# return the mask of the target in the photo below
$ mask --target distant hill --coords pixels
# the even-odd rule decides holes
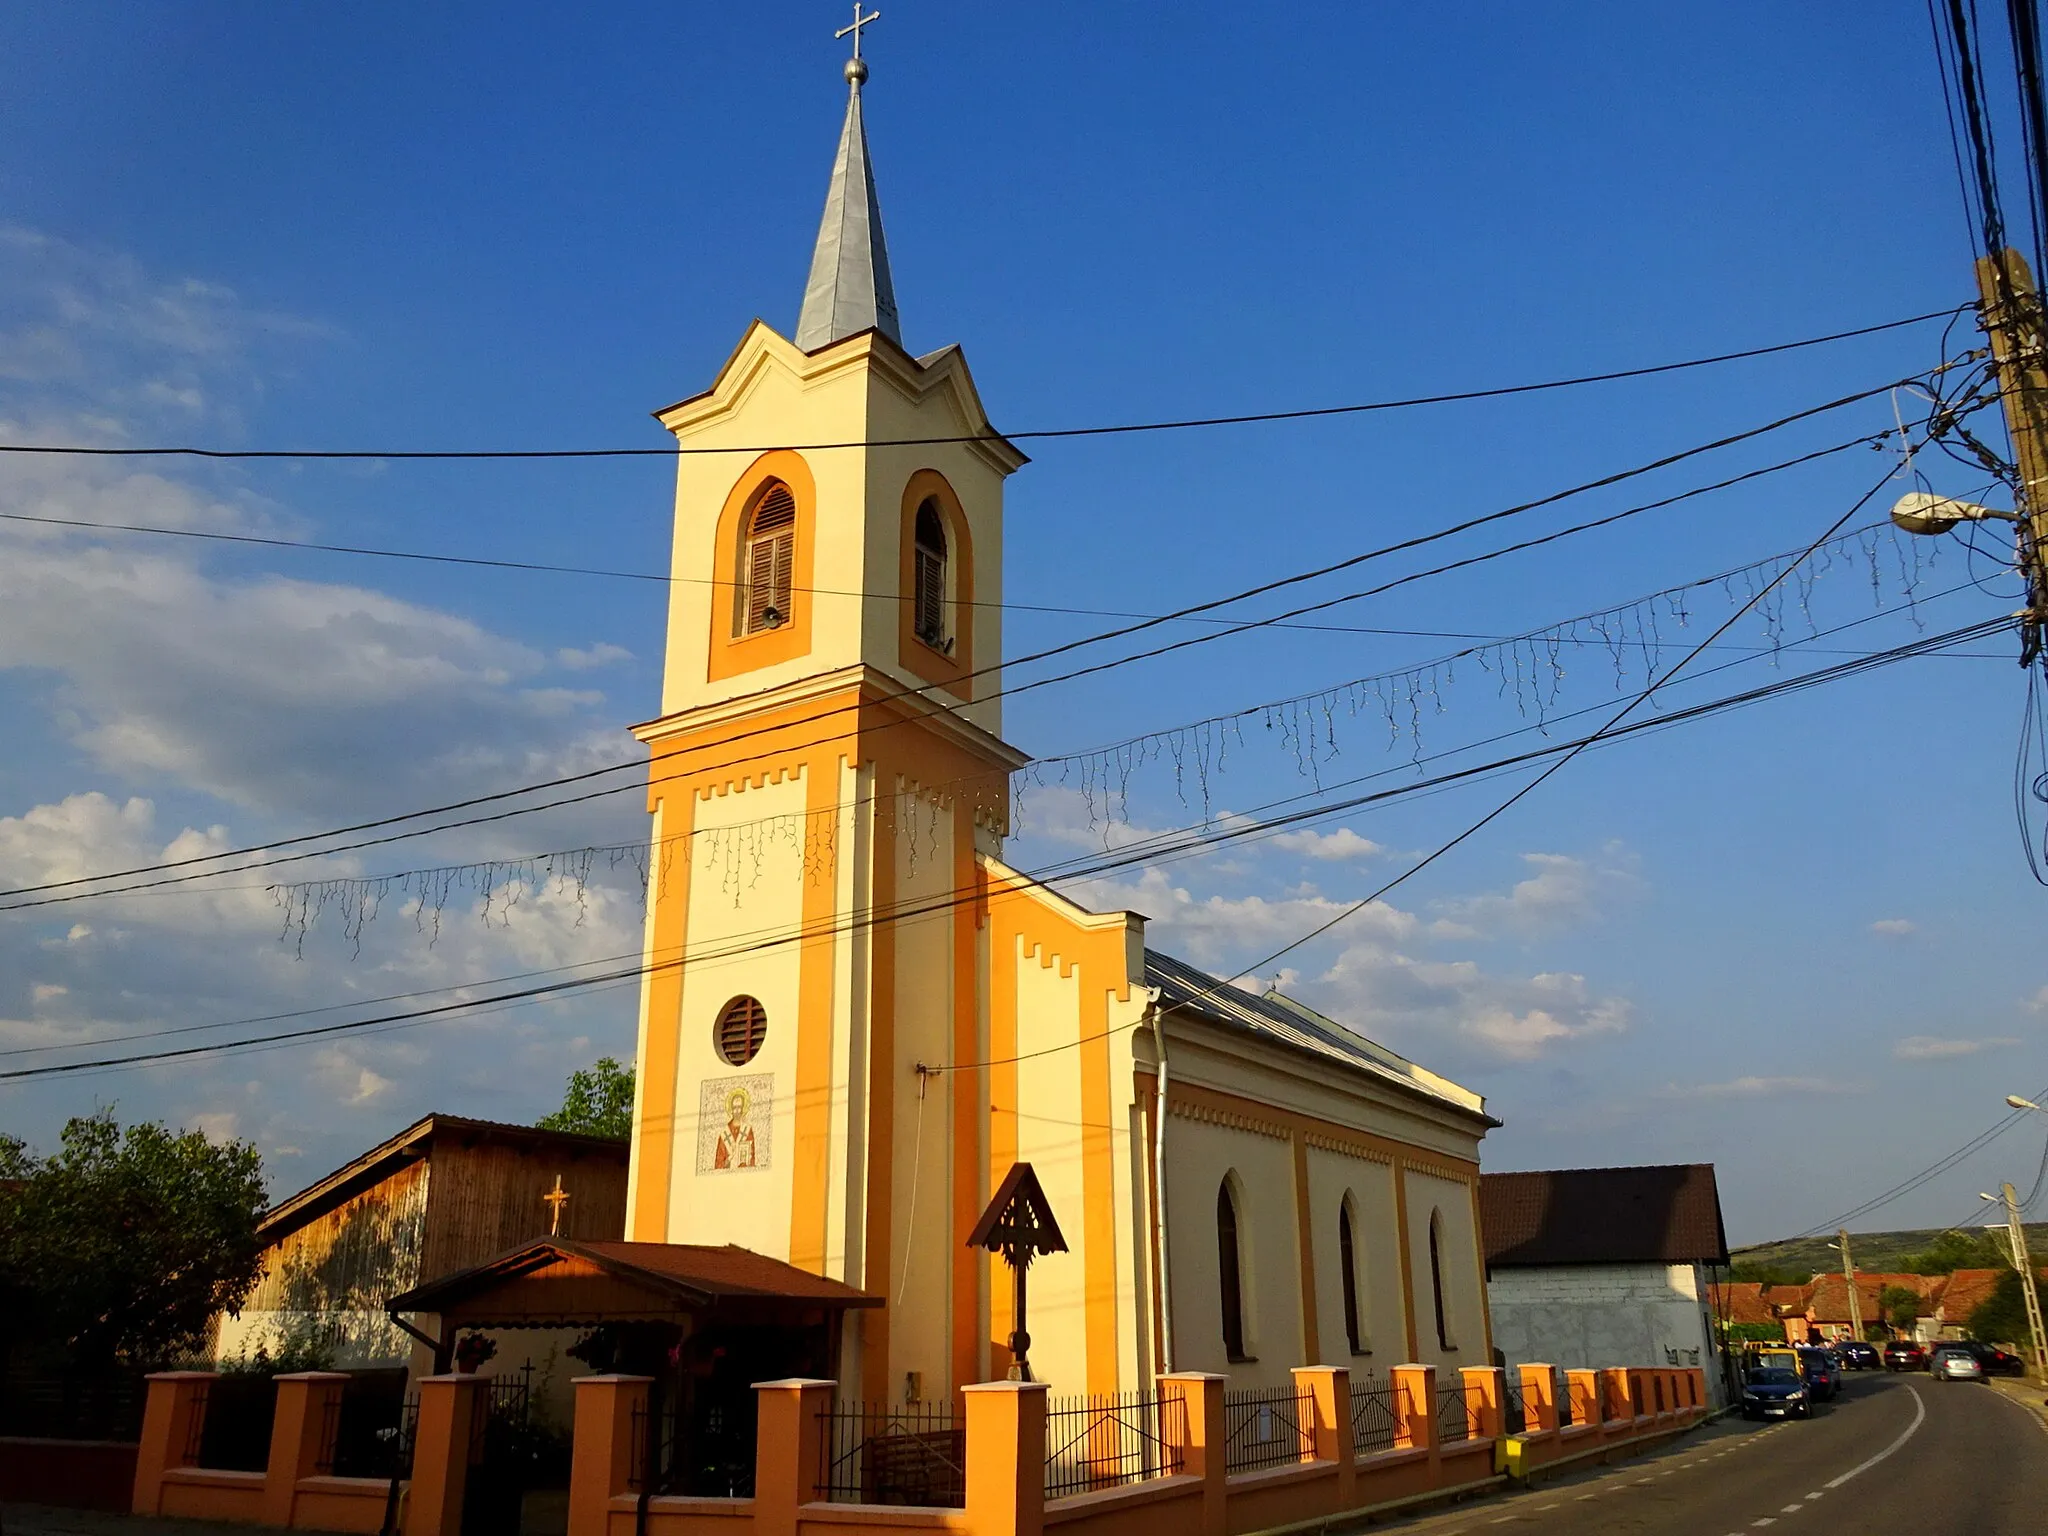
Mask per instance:
[[[1731,1251],[1734,1263],[1779,1268],[1805,1276],[1823,1272],[1840,1273],[1841,1260],[1828,1235],[1818,1237],[1770,1242]],[[1859,1271],[1897,1272],[1904,1269],[1906,1260],[1930,1248],[1943,1229],[1915,1230],[1851,1234],[1851,1251]],[[2030,1252],[2038,1264],[2048,1262],[2048,1222],[2024,1227]]]

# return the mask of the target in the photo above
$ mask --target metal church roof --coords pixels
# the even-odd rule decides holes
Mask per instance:
[[[1146,983],[1159,991],[1159,1006],[1166,1011],[1180,1011],[1329,1059],[1486,1119],[1491,1126],[1502,1123],[1485,1114],[1483,1097],[1419,1066],[1273,989],[1259,995],[1232,985],[1175,958],[1148,948],[1145,952]]]
[[[809,353],[866,330],[876,330],[901,346],[897,310],[863,122],[860,84],[866,77],[866,65],[857,57],[849,62],[849,100],[795,338],[796,346]]]

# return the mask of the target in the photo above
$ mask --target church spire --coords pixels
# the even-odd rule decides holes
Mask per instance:
[[[896,305],[862,117],[861,88],[869,73],[860,53],[861,28],[879,18],[879,12],[864,12],[856,2],[854,23],[835,35],[853,37],[853,54],[844,69],[851,90],[795,339],[799,348],[812,352],[864,330],[875,329],[900,345]]]

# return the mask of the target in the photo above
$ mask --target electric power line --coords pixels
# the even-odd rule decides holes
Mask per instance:
[[[1396,789],[1254,825],[1203,829],[1172,846],[1132,853],[1126,849],[1059,874],[1019,875],[1028,885],[1043,886],[1050,879],[1092,878],[1193,846],[1222,845],[1428,788],[1496,773],[1550,756],[1559,760],[1478,823],[1399,878],[1404,880],[1494,819],[1554,771],[1586,749],[1637,734],[1866,671],[1956,642],[1974,640],[2013,622],[2003,618],[1964,627],[1945,636],[1923,637],[1875,658],[1848,662],[1650,720],[1618,725],[1619,715],[1590,735]],[[677,968],[686,962],[681,958],[635,964],[604,973],[376,1017],[235,1040],[94,1060],[0,1071],[0,1081],[65,1075],[187,1058],[439,1018],[464,1011],[555,996]],[[688,963],[700,964],[942,911],[986,897],[978,890],[922,900],[904,909],[852,915],[755,938],[734,936],[741,941],[688,957]],[[1260,967],[1333,927],[1342,915],[1258,963]],[[1342,914],[1349,915],[1398,884],[1399,879]],[[1657,681],[1656,689],[1666,686],[1683,661]],[[209,1026],[186,1026],[175,1033],[195,1032]],[[1630,709],[1655,690],[1650,688],[1631,702]]]
[[[1128,635],[1359,565],[1368,561],[1417,548],[1466,531],[1636,477],[1698,455],[1752,438],[1804,419],[1881,394],[1897,386],[1890,384],[1846,397],[1589,482],[1371,550],[1310,571],[1272,580],[1222,598],[1209,600],[1162,615],[1042,649],[1019,658],[989,664],[956,681],[966,681]],[[0,911],[17,910],[73,898],[44,895],[138,875],[152,874],[313,843],[440,816],[581,783],[645,766],[645,758],[633,758],[576,773],[415,811],[244,847],[110,872],[0,891],[0,899],[34,895],[43,899],[11,902]],[[543,811],[644,787],[653,780],[624,784],[548,802],[285,857],[274,857],[210,873],[227,873],[383,844]],[[1639,512],[1661,507],[1874,440],[1867,434],[1834,447],[1799,456],[1765,470],[1753,471],[1511,547],[1516,550],[1610,523]],[[727,746],[771,730],[780,733],[795,725],[815,723],[860,705],[831,707],[805,720],[747,729],[705,746]],[[935,685],[925,685],[881,696],[880,703],[912,699],[950,712],[950,707],[929,697]],[[1104,662],[1043,681],[1068,681],[1161,653],[1153,651]],[[1266,621],[1251,621],[1201,638],[1226,638],[1296,614],[1283,614]],[[1435,576],[1497,555],[1468,558],[1423,574]],[[1042,684],[1032,683],[997,690],[976,702],[986,702]],[[696,764],[687,771],[695,776],[735,763]],[[799,745],[819,745],[823,739]],[[123,891],[146,886],[125,886]]]
[[[1793,351],[1893,330],[1966,312],[1975,306],[1967,304],[1902,319],[1789,342],[1662,364],[1536,382],[1336,406],[1085,427],[908,438],[757,446],[499,450],[234,450],[179,446],[136,448],[77,445],[0,444],[0,453],[63,455],[106,458],[187,457],[222,460],[520,460],[658,457],[713,454],[757,454],[773,451],[823,451],[832,449],[938,445],[958,443],[1086,438],[1325,418],[1497,398],[1651,376]]]

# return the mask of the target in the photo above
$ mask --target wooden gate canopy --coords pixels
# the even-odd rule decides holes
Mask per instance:
[[[537,1327],[593,1327],[603,1323],[673,1320],[710,1312],[731,1323],[812,1324],[834,1322],[848,1309],[883,1306],[884,1299],[738,1246],[706,1246],[554,1238],[527,1242],[469,1269],[455,1272],[389,1299],[388,1313],[438,1315],[445,1337],[457,1329]]]

